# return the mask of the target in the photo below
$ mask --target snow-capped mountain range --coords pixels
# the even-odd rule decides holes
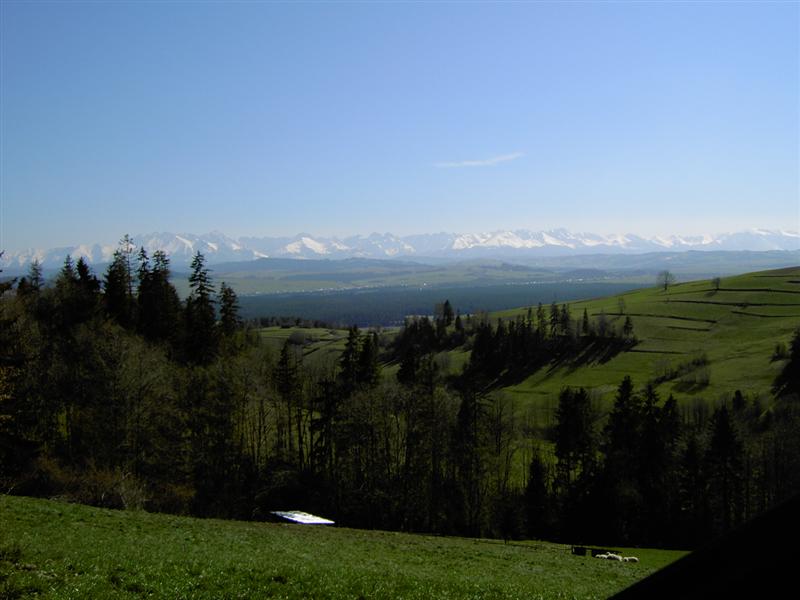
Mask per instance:
[[[389,233],[341,238],[314,236],[304,233],[291,237],[244,237],[233,239],[217,231],[202,235],[188,234],[156,233],[132,236],[136,246],[143,246],[150,255],[157,250],[163,250],[170,256],[173,266],[179,268],[189,264],[196,251],[202,252],[210,263],[254,260],[260,258],[376,258],[381,259],[468,258],[554,256],[589,254],[634,254],[688,250],[743,251],[800,250],[800,232],[757,229],[715,235],[655,237],[647,238],[632,234],[601,235],[592,233],[574,233],[562,228],[548,231],[510,230],[468,234],[443,233],[397,236]],[[0,258],[0,267],[11,270],[25,268],[35,258],[46,268],[56,268],[69,253],[75,260],[83,256],[91,265],[110,262],[116,245],[85,244],[74,246],[6,253]]]

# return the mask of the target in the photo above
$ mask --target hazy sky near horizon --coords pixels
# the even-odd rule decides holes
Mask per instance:
[[[341,235],[389,231],[397,234],[555,228],[602,233],[677,234],[712,233],[755,227],[800,229],[800,5],[795,2],[410,3],[16,2],[0,2],[0,250],[117,241],[123,233],[221,231],[230,235]]]

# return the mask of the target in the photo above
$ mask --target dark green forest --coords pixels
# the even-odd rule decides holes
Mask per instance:
[[[555,299],[560,302],[581,298],[598,297],[621,293],[643,285],[637,281],[623,282],[589,281],[577,283],[568,281],[531,284],[506,283],[498,284],[485,283],[453,286],[449,285],[392,287],[387,286],[364,289],[309,293],[241,295],[240,301],[242,318],[253,319],[268,315],[293,315],[300,318],[340,324],[346,326],[356,324],[362,327],[393,326],[402,325],[405,316],[430,314],[432,306],[447,297],[465,313],[474,313],[483,310],[490,311],[503,310],[541,301],[548,304]]]
[[[25,277],[2,284],[0,305],[0,484],[4,493],[64,498],[100,506],[240,519],[265,519],[271,510],[298,509],[320,514],[347,526],[450,534],[691,548],[730,529],[800,490],[800,331],[788,348],[776,348],[776,359],[786,362],[775,382],[770,407],[731,389],[727,402],[682,405],[626,378],[619,383],[612,409],[604,412],[586,388],[563,388],[553,421],[537,421],[501,393],[499,388],[555,361],[600,362],[636,343],[632,322],[615,326],[601,318],[570,314],[565,305],[536,306],[514,322],[492,321],[485,313],[462,317],[448,301],[436,305],[433,318],[409,319],[393,339],[351,326],[345,348],[336,365],[307,364],[288,340],[279,353],[270,350],[241,318],[236,293],[222,281],[217,285],[199,252],[192,263],[189,296],[182,302],[170,280],[169,258],[159,251],[150,257],[125,238],[105,272],[97,276],[85,262],[67,257],[56,279],[46,285],[36,262]],[[459,347],[472,351],[462,372],[452,375],[437,362],[438,352]],[[385,365],[398,365],[396,377],[381,373]]]

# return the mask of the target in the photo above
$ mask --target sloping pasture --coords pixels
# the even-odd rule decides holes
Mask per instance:
[[[519,384],[506,388],[508,393],[526,403],[535,403],[546,398],[552,400],[563,386],[586,386],[610,402],[615,387],[625,375],[631,375],[638,387],[654,381],[662,398],[672,394],[680,401],[698,397],[714,402],[738,389],[747,395],[768,397],[770,387],[782,363],[771,359],[777,342],[788,343],[792,333],[800,324],[800,267],[722,278],[718,287],[710,280],[670,285],[667,290],[654,287],[608,297],[568,303],[573,319],[580,319],[585,309],[594,321],[604,316],[613,326],[620,327],[626,316],[630,316],[638,342],[635,347],[614,357],[607,362],[575,366],[569,364],[555,365],[540,370]],[[495,313],[505,319],[513,319],[527,309]],[[706,364],[692,369],[692,364],[708,360]]]

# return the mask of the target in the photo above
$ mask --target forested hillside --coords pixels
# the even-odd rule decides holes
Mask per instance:
[[[44,286],[38,267],[3,289],[0,391],[0,476],[3,489],[16,494],[64,497],[95,505],[209,516],[261,519],[274,509],[299,509],[322,514],[350,526],[482,536],[524,537],[662,546],[692,546],[743,521],[800,488],[800,421],[797,410],[800,333],[790,341],[788,328],[766,348],[760,332],[754,347],[774,369],[769,395],[756,395],[719,379],[716,397],[702,404],[671,396],[671,385],[685,381],[703,391],[703,382],[688,375],[722,360],[714,349],[656,373],[614,371],[612,399],[604,401],[589,373],[646,352],[657,330],[641,318],[662,319],[664,315],[628,310],[640,300],[614,301],[595,310],[594,304],[537,306],[499,320],[486,314],[461,315],[448,301],[436,306],[434,317],[411,318],[399,332],[348,330],[326,361],[304,358],[305,340],[290,334],[276,347],[239,320],[237,295],[226,284],[214,282],[199,253],[192,262],[191,294],[181,302],[170,280],[169,258],[161,252],[151,257],[124,241],[100,279],[84,262],[67,259],[53,286]],[[547,419],[529,411],[518,386],[549,373],[557,401]],[[751,354],[748,333],[731,333],[733,324],[708,316],[706,331],[721,323],[720,340],[737,339],[743,354]],[[702,310],[738,307],[727,295],[740,293],[721,281]],[[784,287],[790,298],[797,273],[763,274]],[[768,324],[770,311],[795,310],[762,302],[754,319]],[[662,291],[680,309],[666,282]]]

